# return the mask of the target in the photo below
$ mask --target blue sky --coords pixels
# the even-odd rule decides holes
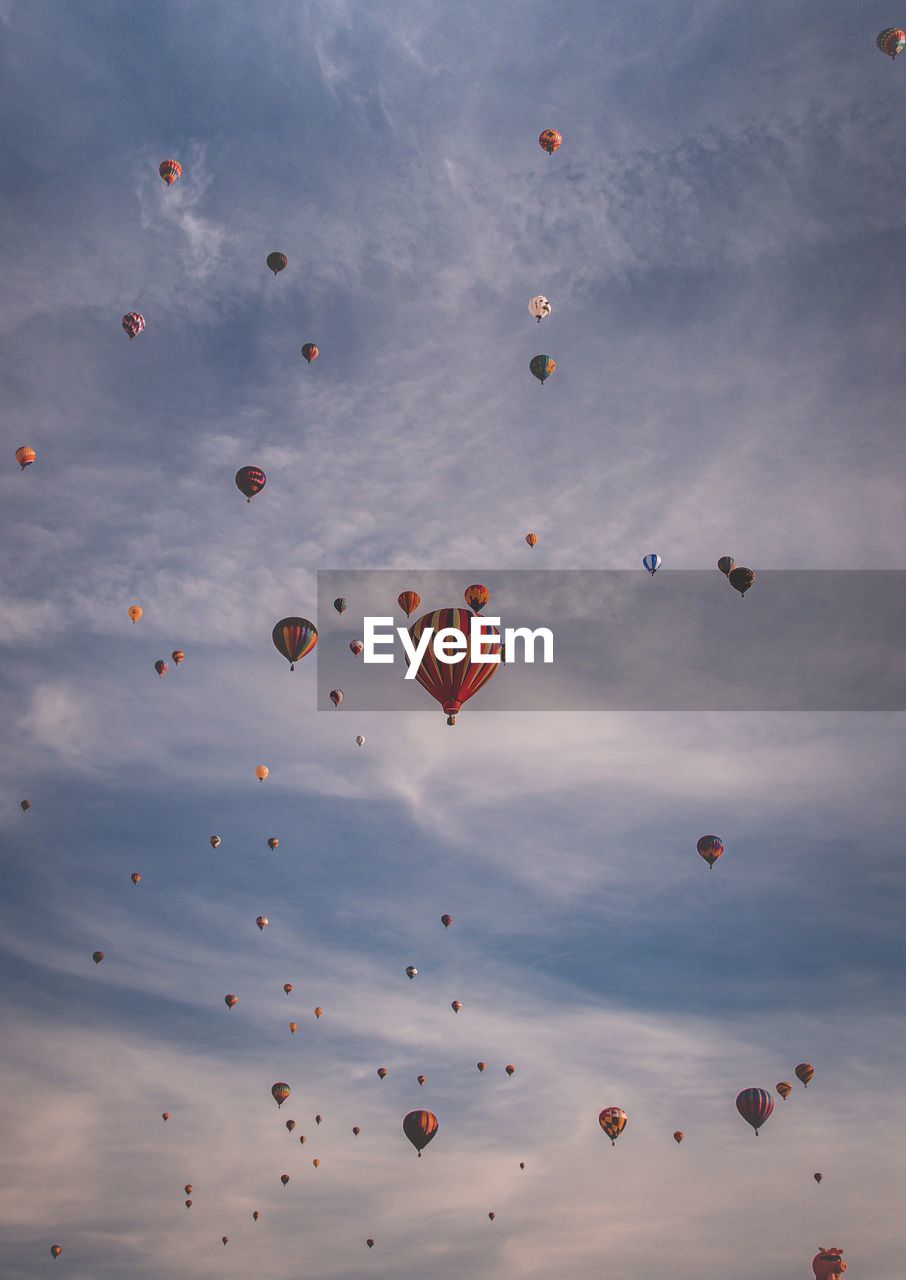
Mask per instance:
[[[3,726],[0,1233],[3,1277],[30,1280],[52,1265],[75,1280],[418,1277],[658,1277],[763,1280],[805,1275],[818,1244],[842,1245],[854,1279],[899,1280],[903,1158],[902,713],[488,713],[460,716],[315,710],[315,656],[290,676],[269,638],[278,617],[315,614],[318,569],[460,570],[554,569],[631,569],[655,549],[668,569],[706,569],[727,552],[758,570],[899,568],[903,507],[901,259],[906,235],[898,162],[906,67],[880,56],[873,38],[898,16],[881,4],[565,3],[123,3],[0,0],[0,349],[4,394]],[[732,1105],[741,1087],[772,1087],[805,1058],[817,1067],[755,1139]],[[402,1114],[419,1105],[436,1111],[441,1131],[420,1162],[399,1132]],[[268,488],[247,507],[232,482],[241,464],[263,466]],[[614,1150],[596,1125],[603,1106],[622,1105],[631,1121]],[[728,850],[710,874],[694,843],[713,830]],[[527,369],[539,350],[559,365],[542,391]],[[158,681],[152,663],[179,646],[187,661]],[[535,139],[548,126],[563,132],[563,148],[548,159]],[[119,318],[135,308],[148,327],[129,344]],[[173,155],[185,174],[167,191],[156,166]],[[526,310],[537,292],[555,308],[539,327]],[[294,1089],[279,1115],[268,1091],[281,1078]],[[21,475],[12,454],[27,442],[39,460]],[[290,258],[277,280],[263,264],[272,249]],[[322,349],[311,369],[298,356],[306,340]]]

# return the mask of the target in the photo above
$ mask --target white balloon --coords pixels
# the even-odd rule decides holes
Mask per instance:
[[[529,313],[540,323],[541,319],[551,314],[552,308],[551,304],[547,298],[542,295],[538,295],[531,298],[528,305]]]

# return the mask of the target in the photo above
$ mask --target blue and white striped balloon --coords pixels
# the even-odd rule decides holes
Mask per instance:
[[[648,553],[643,559],[643,565],[649,572],[652,576],[656,573],[662,562],[661,557],[655,553]]]

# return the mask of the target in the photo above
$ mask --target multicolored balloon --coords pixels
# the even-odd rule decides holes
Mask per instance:
[[[464,595],[465,602],[472,611],[477,614],[489,603],[490,597],[490,592],[488,588],[481,584],[473,584],[466,588]]]
[[[792,1092],[792,1085],[788,1082],[783,1081],[776,1084],[776,1090],[783,1100],[786,1100]]]
[[[222,842],[222,838],[218,835],[213,835],[209,837],[209,841],[211,845],[214,849],[218,848]]]
[[[458,999],[451,1002],[451,1008],[455,1015],[463,1008],[462,1003]]]
[[[277,849],[279,845],[279,838],[275,837],[270,837],[267,841],[268,846],[272,851]]]
[[[562,144],[562,136],[556,129],[545,129],[539,136],[539,145],[551,156]]]
[[[182,168],[179,162],[173,159],[166,159],[159,166],[159,174],[164,183],[169,187],[182,176]]]
[[[423,1150],[433,1139],[438,1129],[437,1117],[429,1111],[423,1110],[409,1112],[403,1119],[402,1126],[404,1134],[416,1149],[420,1158]]]
[[[16,449],[15,456],[16,460],[19,464],[22,471],[35,462],[36,458],[36,451],[29,446],[22,446]]]
[[[309,365],[319,356],[319,348],[313,343],[308,342],[301,347],[301,354]]]
[[[167,662],[159,658],[154,664],[154,668],[160,679],[168,672],[169,668]]]
[[[58,1245],[54,1245],[50,1247],[50,1251],[54,1260],[55,1260],[61,1255],[62,1251],[62,1247]]]
[[[876,38],[876,44],[880,51],[895,60],[903,51],[906,46],[906,31],[898,28],[888,28],[881,31]]]
[[[468,652],[464,652],[454,663],[439,662],[432,645],[428,647],[420,663],[415,677],[419,684],[440,704],[447,718],[447,724],[453,726],[463,705],[481,689],[496,674],[499,664],[472,662]],[[446,628],[454,628],[468,637],[472,615],[468,610],[457,608],[446,608],[425,614],[409,628],[409,633],[416,648],[425,628],[432,628],[435,636]],[[500,640],[492,636],[482,643],[483,654],[500,654]]]
[[[821,1246],[818,1253],[811,1263],[816,1280],[827,1280],[827,1278],[844,1274],[848,1268],[848,1264],[843,1259],[843,1251],[840,1247],[826,1248]]]
[[[709,871],[724,852],[724,846],[723,841],[715,835],[704,835],[697,841],[697,853],[709,864]]]
[[[421,598],[415,591],[403,591],[398,598],[398,603],[401,609],[405,612],[407,617],[421,604]]]
[[[288,617],[279,621],[273,628],[272,637],[275,648],[290,662],[290,670],[294,671],[295,664],[312,651],[318,641],[318,632],[314,624],[304,617]]]
[[[802,1082],[803,1086],[807,1088],[809,1082],[813,1079],[815,1072],[814,1067],[808,1063],[799,1063],[795,1069],[795,1076]]]
[[[540,323],[542,319],[551,314],[552,310],[552,306],[549,300],[543,295],[538,295],[531,298],[528,305],[529,313]]]
[[[259,915],[256,919],[256,924],[260,931],[263,931],[269,924],[269,918],[263,915]]]
[[[760,1128],[772,1114],[775,1105],[772,1095],[766,1090],[758,1088],[747,1088],[739,1093],[736,1100],[736,1106],[739,1113],[745,1121],[753,1127],[757,1136]]]
[[[448,914],[444,913],[440,918],[442,924],[445,929],[449,928],[453,921],[453,917]]]
[[[123,316],[121,324],[123,329],[127,334],[131,341],[143,331],[145,327],[145,319],[140,313],[132,312]]]
[[[333,605],[338,614],[344,613],[348,608],[348,599],[340,597],[334,600]]]
[[[278,1081],[273,1084],[271,1090],[272,1095],[277,1104],[279,1109],[288,1098],[291,1092],[290,1086],[286,1082]]]
[[[135,872],[131,874],[130,878],[133,885],[137,885],[141,882],[142,878],[140,873]]]
[[[411,965],[407,966],[405,971],[406,975],[411,981],[417,976],[418,972],[417,968]]]
[[[388,1069],[384,1067],[379,1067],[376,1072],[376,1073],[382,1081],[388,1074]]]
[[[171,658],[175,665],[179,665],[184,661],[185,657],[184,651],[178,649],[171,652]]]
[[[546,354],[540,354],[533,357],[530,362],[530,370],[534,377],[539,380],[542,385],[556,369],[556,362],[552,357]]]
[[[628,1118],[625,1112],[619,1107],[607,1107],[600,1112],[598,1118],[600,1127],[611,1140],[613,1146],[616,1140],[624,1130],[628,1122]]]
[[[355,640],[349,643],[349,647],[354,656],[358,656],[364,651],[364,643],[360,640]]]
[[[677,1144],[681,1144],[685,1136],[683,1131],[676,1131],[673,1133],[673,1137]]]
[[[231,993],[224,996],[224,1001],[228,1009],[232,1010],[238,1002],[238,996]]]

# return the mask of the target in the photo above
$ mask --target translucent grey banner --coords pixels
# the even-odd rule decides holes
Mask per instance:
[[[395,656],[391,665],[368,665],[349,646],[364,637],[364,617],[393,618],[393,628],[412,625],[426,613],[447,608],[466,608],[463,593],[471,584],[483,584],[491,593],[482,615],[501,619],[501,627],[549,628],[553,636],[553,663],[542,664],[540,644],[534,665],[508,659],[462,708],[463,716],[489,711],[637,710],[642,711],[894,711],[906,708],[906,574],[902,571],[760,571],[749,593],[741,597],[719,571],[572,570],[323,570],[318,572],[318,707],[333,710],[330,691],[343,690],[338,715],[353,710],[423,710],[441,715],[440,705],[417,681],[403,678],[408,668],[399,639],[380,651]],[[397,601],[404,591],[417,593],[421,600],[408,619]],[[338,597],[349,602],[344,613],[334,609]]]

